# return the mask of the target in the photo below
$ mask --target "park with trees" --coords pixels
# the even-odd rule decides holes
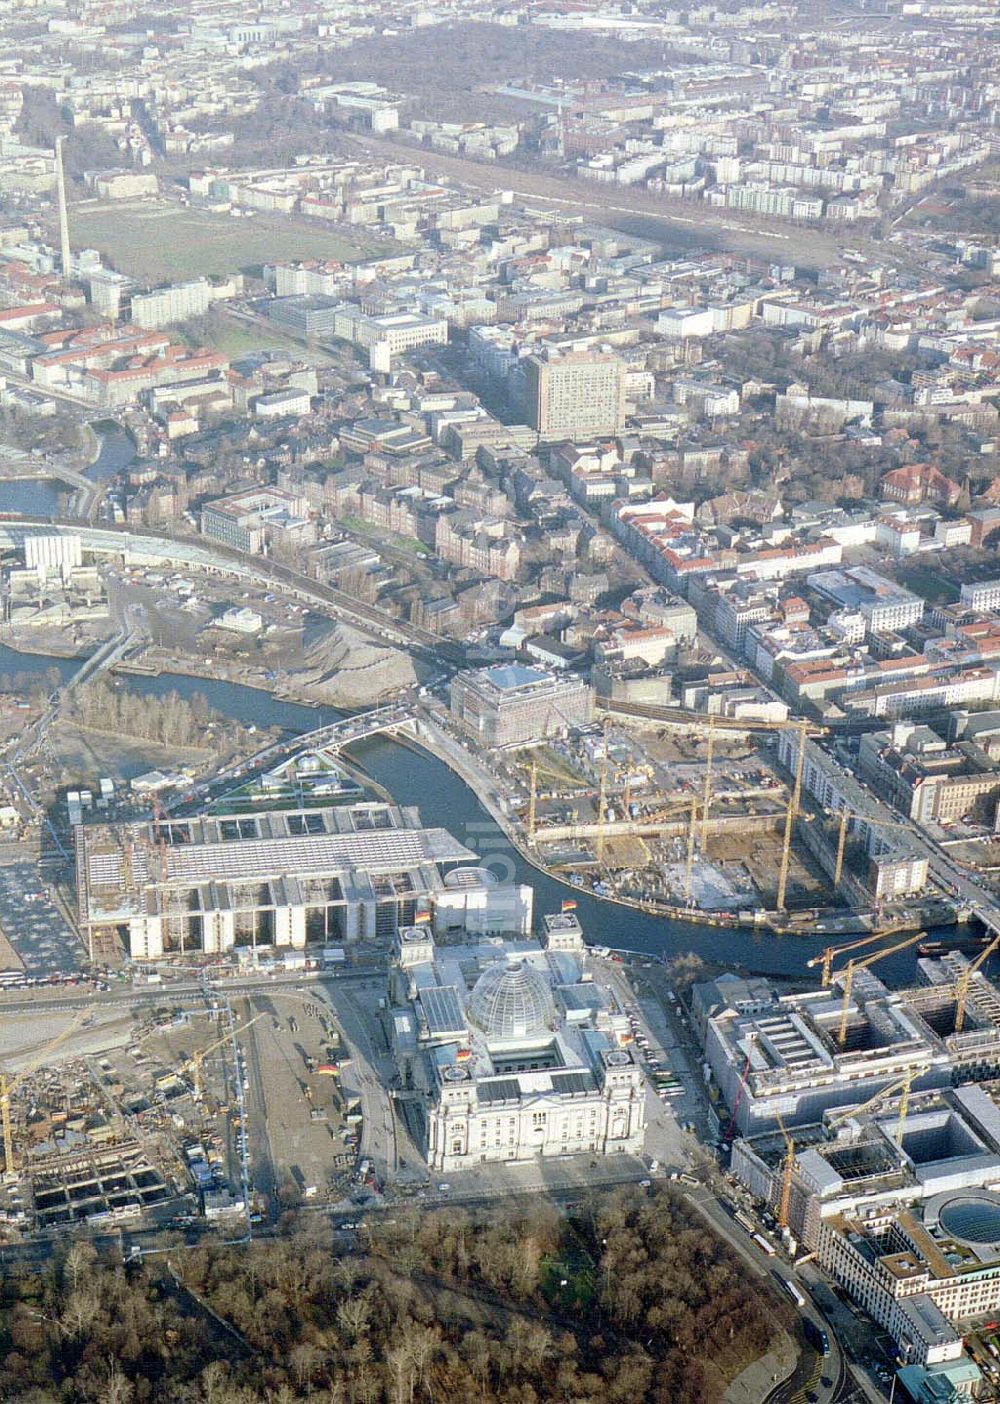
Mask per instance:
[[[672,1185],[596,1193],[565,1211],[544,1200],[499,1206],[493,1211],[399,1209],[383,1218],[374,1215],[347,1240],[316,1214],[286,1210],[278,1237],[241,1245],[208,1239],[132,1265],[101,1255],[87,1239],[71,1240],[44,1265],[7,1269],[0,1299],[0,1397],[28,1404],[94,1401],[104,1404],[423,1404],[700,1404],[716,1404],[729,1382],[792,1325],[790,1308],[763,1277],[757,1277]]]

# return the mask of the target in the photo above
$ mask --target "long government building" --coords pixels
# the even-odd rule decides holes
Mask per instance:
[[[218,954],[236,947],[304,948],[308,943],[350,943],[373,938],[388,940],[426,909],[440,930],[455,926],[483,933],[531,930],[532,889],[499,884],[482,868],[464,866],[442,874],[441,865],[474,864],[477,856],[444,829],[422,827],[416,809],[367,803],[321,809],[281,809],[229,817],[205,816],[126,825],[81,826],[76,829],[76,880],[80,927],[92,946],[100,939],[120,939],[131,958],[149,960],[187,952]]]

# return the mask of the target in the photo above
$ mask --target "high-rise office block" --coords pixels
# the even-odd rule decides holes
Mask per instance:
[[[623,429],[625,418],[625,366],[617,357],[604,353],[578,352],[561,355],[550,352],[527,358],[525,365],[527,419],[542,439],[586,439],[617,434]]]

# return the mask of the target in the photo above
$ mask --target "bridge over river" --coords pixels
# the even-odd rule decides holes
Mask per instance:
[[[275,767],[295,754],[305,751],[320,751],[334,756],[342,749],[377,735],[415,734],[418,720],[417,708],[409,704],[394,704],[374,708],[271,744],[247,759],[235,762],[208,781],[203,782],[184,794],[179,803],[204,805]]]

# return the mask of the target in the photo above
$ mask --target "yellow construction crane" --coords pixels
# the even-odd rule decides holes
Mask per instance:
[[[538,776],[542,772],[565,782],[566,778],[564,773],[539,763],[537,754],[532,750],[530,762],[520,761],[515,762],[519,767],[528,769],[530,779],[529,784],[529,800],[526,821],[526,828],[529,839],[534,839],[537,827]]]
[[[697,798],[692,798],[688,835],[686,860],[685,899],[688,904],[691,900],[694,852],[695,846],[695,832],[698,803]]]
[[[598,823],[598,831],[596,847],[596,858],[598,865],[602,865],[604,853],[608,768],[609,763],[608,750],[608,739],[610,723],[610,718],[605,716],[602,723],[603,735],[603,751],[600,778],[597,819]]]
[[[796,724],[798,739],[793,789],[787,809],[776,903],[777,911],[784,911],[792,837],[801,799],[802,780],[805,755],[805,744],[809,723],[803,719]]]
[[[873,933],[869,933],[855,940],[839,946],[828,946],[819,955],[812,958],[807,962],[807,968],[814,968],[818,965],[822,965],[822,976],[821,983],[823,988],[828,988],[831,983],[832,961],[840,956],[886,938],[904,927],[885,928]]]
[[[701,834],[701,848],[704,855],[706,849],[709,812],[712,795],[712,771],[716,733],[714,716],[709,716],[708,721],[708,731],[705,774],[702,807]]]
[[[844,972],[843,995],[838,1036],[838,1043],[841,1048],[845,1047],[848,1023],[849,1009],[855,971],[859,969],[865,969],[892,954],[908,948],[926,936],[926,931],[919,931],[910,935],[903,940],[861,959],[851,959]]]
[[[975,959],[965,967],[957,978],[954,985],[955,1001],[955,1033],[961,1032],[963,1028],[967,1001],[972,977],[992,954],[1000,947],[1000,933],[998,933]]]
[[[845,808],[836,812],[839,822],[838,842],[833,882],[834,888],[839,886],[842,875],[848,829],[852,819],[857,819],[875,828],[898,828],[912,830],[913,826],[910,822],[875,818],[867,814],[863,814]]]
[[[638,815],[632,822],[637,825],[649,825],[664,824],[676,821],[681,813],[689,810],[689,800],[685,798],[663,803],[660,807]]]
[[[88,1011],[82,1008],[64,1029],[54,1038],[13,1078],[0,1073],[0,1118],[2,1125],[4,1156],[4,1177],[9,1178],[16,1173],[15,1156],[11,1115],[11,1099],[13,1093],[21,1082],[41,1065],[50,1054],[72,1035],[87,1016]]]
[[[715,714],[695,713],[676,707],[665,707],[658,704],[642,703],[629,703],[597,699],[597,707],[626,722],[631,718],[655,721],[661,720],[693,728],[699,724],[711,722],[721,731],[729,730],[740,733],[749,731],[772,732],[787,730],[798,730],[802,723],[800,719],[777,721],[729,717]],[[830,728],[818,722],[806,722],[807,734],[811,736],[829,735]]]
[[[194,1094],[196,1099],[200,1100],[202,1093],[202,1082],[201,1075],[203,1063],[208,1054],[229,1041],[234,1034],[238,1036],[258,1020],[264,1017],[264,1012],[262,1011],[217,1039],[206,1047],[195,1052],[178,1070],[179,1074],[191,1069]]]
[[[827,1127],[831,1129],[852,1118],[872,1111],[898,1093],[901,1093],[896,1135],[897,1144],[902,1144],[913,1083],[930,1070],[930,1063],[912,1067],[893,1082],[887,1085],[861,1105],[837,1113],[827,1118]]]
[[[796,1163],[794,1141],[787,1129],[780,1114],[776,1114],[778,1126],[785,1142],[786,1149],[782,1164],[782,1181],[777,1216],[778,1229],[784,1230],[788,1229],[792,1181]]]
[[[536,757],[532,755],[530,771],[530,784],[529,803],[527,819],[527,832],[529,841],[534,842],[536,823],[537,789],[538,766]]]

